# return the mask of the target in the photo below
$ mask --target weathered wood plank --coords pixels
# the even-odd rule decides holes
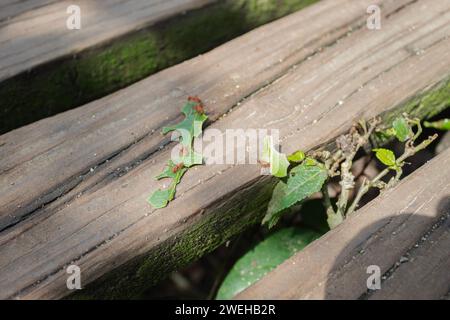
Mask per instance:
[[[159,71],[204,53],[224,43],[260,26],[299,10],[320,0],[236,0],[228,1],[222,0],[169,18],[139,30],[133,30],[109,42],[51,62],[35,68],[30,72],[21,73],[0,83],[0,135],[17,128],[88,103],[130,85]],[[30,7],[37,6],[36,1],[17,1],[16,4]]]
[[[443,215],[435,227],[430,230],[430,234],[425,237],[420,238],[417,244],[407,252],[404,258],[409,259],[404,263],[398,262],[401,266],[394,266],[395,270],[389,273],[389,277],[382,284],[382,290],[376,291],[367,297],[370,299],[440,299],[450,290],[450,193],[447,192],[444,196]],[[426,178],[432,180],[432,176]]]
[[[0,6],[0,21],[7,19],[10,19],[19,15],[23,13],[39,7],[47,5],[53,2],[57,2],[57,0],[31,0],[26,1],[8,0],[3,0]]]
[[[73,128],[61,129],[61,135],[72,140],[67,142],[49,127],[46,120],[4,136],[12,143],[14,133],[18,136],[37,128],[41,137],[50,137],[40,164],[28,158],[40,149],[26,150],[32,140],[18,148],[22,153],[21,158],[30,161],[23,166],[20,175],[29,166],[41,169],[49,165],[48,156],[55,157],[49,170],[47,176],[37,177],[31,185],[36,186],[50,178],[67,180],[74,165],[75,175],[91,161],[89,155],[97,151],[103,159],[113,151],[122,153],[87,176],[66,196],[36,212],[29,218],[5,230],[0,236],[0,280],[3,297],[34,298],[60,297],[67,294],[64,266],[73,261],[80,266],[86,284],[120,266],[123,272],[116,278],[111,274],[99,280],[119,288],[137,288],[140,282],[153,283],[164,273],[206,252],[259,218],[268,200],[267,178],[260,178],[258,167],[221,165],[198,167],[188,172],[178,190],[177,197],[166,209],[153,211],[144,200],[159,185],[151,180],[162,168],[170,153],[169,147],[155,153],[162,140],[157,134],[145,136],[153,128],[144,125],[152,123],[146,116],[152,111],[163,125],[166,121],[162,111],[156,108],[171,102],[170,119],[176,121],[179,106],[185,95],[197,92],[205,98],[213,120],[238,101],[296,61],[302,61],[282,78],[249,98],[210,126],[222,130],[234,128],[279,128],[284,152],[312,148],[342,133],[356,119],[377,115],[397,106],[411,109],[410,100],[419,101],[419,107],[412,109],[422,116],[443,107],[440,101],[415,98],[438,87],[446,90],[450,73],[450,41],[445,34],[434,32],[448,27],[450,4],[441,1],[430,5],[425,1],[414,2],[398,11],[399,1],[383,1],[386,18],[383,32],[375,32],[362,28],[307,59],[299,59],[315,51],[314,47],[330,38],[319,30],[330,30],[329,20],[343,26],[354,20],[364,21],[362,2],[346,1],[343,10],[329,9],[319,15],[313,14],[338,1],[325,2],[251,33],[180,67],[221,62],[220,74],[229,75],[239,71],[239,82],[226,82],[213,72],[208,74],[215,82],[191,84],[210,72],[206,67],[202,75],[182,74],[179,68],[172,68],[151,78],[156,89],[149,88],[150,79],[111,97],[85,107],[83,112],[92,112],[78,123],[81,114],[74,110],[58,118],[73,124]],[[268,71],[263,69],[265,58],[273,62],[275,44],[297,54]],[[323,35],[304,50],[304,39],[295,50],[291,51],[295,41],[288,37],[319,35]],[[294,27],[300,18],[311,21],[310,28],[317,28],[318,33]],[[167,96],[145,112],[149,97],[160,97],[158,90]],[[130,139],[131,131],[142,139],[129,148],[124,140]],[[131,170],[120,177],[111,173],[128,164]],[[104,112],[102,105],[114,110],[93,121],[91,116]],[[254,39],[273,45],[254,50]],[[183,90],[169,99],[172,88],[182,86]],[[258,196],[255,202],[237,202],[240,196],[249,199]],[[127,125],[118,127],[124,117],[133,117]],[[126,106],[129,112],[125,112],[124,102],[117,97],[131,97]],[[73,154],[68,162],[62,164],[70,149]],[[270,74],[262,82],[259,74],[266,72]],[[250,64],[257,56],[262,64]],[[53,172],[61,172],[65,177],[54,177]],[[67,143],[66,149],[51,147]],[[115,292],[106,293],[113,297],[124,293]],[[265,50],[272,48],[261,55],[253,53]],[[4,171],[5,177],[15,168]],[[66,155],[58,160],[59,151]],[[18,147],[4,146],[10,151]],[[257,82],[249,81],[258,75]],[[175,83],[168,79],[181,79]],[[92,142],[97,148],[90,149]],[[80,197],[74,196],[82,190]]]
[[[75,110],[33,124],[0,136],[0,172],[2,179],[0,186],[0,230],[15,222],[82,182],[86,183],[90,170],[125,150],[125,156],[107,165],[108,169],[96,174],[88,185],[94,185],[120,168],[129,166],[159,150],[160,146],[169,142],[158,133],[163,126],[180,120],[180,107],[187,95],[198,94],[205,100],[210,119],[214,121],[244,98],[278,77],[292,65],[301,61],[324,45],[331,43],[347,32],[349,26],[356,21],[364,23],[366,5],[369,1],[355,3],[347,0],[324,2],[250,33],[223,46],[205,55],[159,73],[124,90]],[[386,15],[408,1],[386,1]],[[18,197],[22,190],[28,190]],[[332,17],[334,24],[328,23]]]
[[[383,274],[396,265],[403,256],[402,262],[409,255],[410,262],[401,264],[381,286],[370,298],[379,298],[392,299],[399,298],[438,299],[447,293],[450,286],[449,272],[450,268],[449,232],[450,196],[450,148],[405,179],[396,187],[387,191],[360,210],[341,225],[310,245],[278,267],[257,283],[237,296],[238,299],[357,299],[366,295],[367,290],[367,267],[373,265],[378,266]],[[436,229],[432,227],[437,223],[442,225]],[[424,235],[431,232],[429,236],[423,239]],[[416,248],[416,242],[423,242]]]
[[[45,63],[61,58],[104,43],[132,31],[142,28],[169,17],[187,10],[197,8],[214,1],[212,0],[169,0],[163,1],[157,0],[147,1],[143,0],[133,1],[115,0],[100,2],[86,0],[70,1],[28,1],[14,2],[8,2],[2,5],[0,19],[0,42],[2,49],[0,53],[0,82],[6,79]],[[81,10],[81,30],[70,30],[65,26],[68,18],[67,9],[70,5],[78,5]]]

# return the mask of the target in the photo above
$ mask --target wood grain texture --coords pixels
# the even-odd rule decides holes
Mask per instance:
[[[352,122],[362,117],[371,117],[400,106],[448,81],[450,74],[450,3],[443,1],[381,1],[386,17],[382,33],[365,29],[365,10],[371,1],[341,1],[323,2],[256,30],[205,55],[164,71],[120,92],[85,106],[12,132],[0,137],[1,147],[1,224],[5,229],[0,235],[0,296],[6,298],[54,298],[67,295],[65,266],[72,262],[80,266],[85,283],[115,279],[102,276],[119,267],[126,270],[126,280],[113,284],[119,287],[132,286],[138,282],[151,283],[177,266],[176,261],[187,262],[212,249],[248,224],[258,220],[268,201],[264,187],[269,181],[259,175],[259,167],[249,165],[217,165],[197,167],[187,173],[177,191],[177,197],[167,208],[155,211],[144,201],[150,192],[161,185],[153,180],[169,158],[171,145],[157,133],[161,126],[179,120],[179,109],[187,94],[198,94],[204,98],[212,122],[209,127],[222,130],[256,128],[279,129],[284,152],[313,148],[330,140],[349,128]],[[241,195],[250,199],[259,194],[261,200],[244,204],[235,200]],[[240,101],[284,73],[283,76],[236,105]],[[347,33],[349,25],[353,25],[354,31],[342,37]],[[234,106],[225,117],[218,118]]]
[[[181,121],[180,109],[187,96],[197,94],[204,98],[211,122],[216,120],[243,99],[280,76],[291,66],[316,52],[320,47],[331,43],[348,31],[349,24],[356,21],[365,22],[365,4],[342,0],[325,2],[259,29],[220,47],[207,54],[161,72],[126,89],[77,109],[44,120],[0,136],[0,173],[2,177],[0,188],[0,230],[15,222],[84,181],[91,169],[122,153],[121,161],[108,164],[108,171],[97,172],[94,179],[101,179],[121,172],[116,169],[131,166],[141,159],[147,158],[169,142],[158,133],[164,125]],[[346,14],[335,17],[334,24],[329,25],[330,14],[333,18],[339,10]],[[401,3],[387,2],[394,11]],[[22,190],[28,190],[18,197]]]
[[[417,244],[405,254],[402,261],[399,260],[393,268],[388,277],[382,284],[382,290],[375,291],[367,297],[370,299],[442,299],[450,289],[450,191],[443,195],[447,202],[443,203],[442,210],[443,215],[436,225],[431,228],[427,234],[419,239]]]
[[[62,57],[75,54],[86,49],[103,44],[132,31],[140,29],[177,14],[212,3],[214,0],[115,0],[101,1],[81,0],[73,1],[27,0],[25,1],[8,1],[0,5],[0,43],[1,47],[0,56],[0,82],[15,75]],[[71,5],[78,5],[81,10],[81,30],[69,30],[66,26],[66,22],[69,16],[66,9]]]
[[[389,190],[358,211],[341,225],[310,245],[282,264],[258,282],[237,296],[237,299],[356,299],[360,298],[407,299],[440,299],[447,293],[450,287],[450,250],[449,241],[450,229],[450,148],[405,179],[393,189]],[[367,267],[372,265],[379,266],[383,274],[389,271],[388,276],[381,284],[381,290],[367,291]]]

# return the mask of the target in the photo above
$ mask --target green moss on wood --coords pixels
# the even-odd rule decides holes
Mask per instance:
[[[113,299],[122,298],[131,299],[139,297],[147,289],[174,271],[184,267],[207,253],[212,251],[227,240],[240,233],[252,225],[259,223],[264,215],[274,187],[278,180],[274,178],[265,176],[247,186],[243,186],[241,191],[235,192],[228,198],[205,210],[197,222],[175,237],[170,238],[149,252],[146,256],[138,257],[116,270],[89,284],[87,288],[71,296],[74,299],[89,299],[96,298]],[[382,115],[383,122],[388,125],[393,119],[404,112],[422,119],[431,117],[450,107],[450,78],[426,90]],[[334,141],[330,141],[328,145],[331,150],[333,147]]]
[[[156,72],[207,51],[254,28],[300,9],[319,0],[226,0],[176,17],[136,33],[121,38],[106,46],[82,53],[75,57],[66,58],[8,80],[0,84],[0,134],[21,126],[75,107],[106,95],[146,77]]]
[[[428,119],[440,113],[450,106],[450,78],[440,82],[433,87],[427,89],[401,104],[394,109],[386,112],[381,115],[383,122],[389,127],[395,119],[403,113],[407,113],[411,117],[416,117],[423,120]],[[380,146],[390,141],[393,137],[388,137],[382,134],[377,134],[374,138],[374,144]]]
[[[411,117],[417,117],[421,119],[428,119],[443,111],[450,106],[450,78],[441,82],[434,87],[416,95],[415,97],[400,105],[397,109],[397,111],[391,112],[387,112],[383,117],[383,121],[390,123],[399,115],[404,112],[408,113]]]
[[[257,181],[252,188],[244,188],[239,192],[234,193],[226,201],[225,206],[220,203],[207,209],[200,215],[200,219],[184,232],[163,242],[146,256],[137,258],[123,266],[118,271],[107,274],[90,284],[85,289],[78,291],[68,298],[75,299],[132,299],[140,297],[144,291],[167,276],[172,272],[181,268],[196,260],[205,254],[212,251],[227,240],[242,232],[250,226],[260,222],[265,213],[267,204],[271,197],[273,189],[277,180],[267,176]]]

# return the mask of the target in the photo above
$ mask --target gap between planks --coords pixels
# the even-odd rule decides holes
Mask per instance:
[[[342,132],[356,117],[376,115],[404,102],[421,91],[439,83],[448,77],[448,39],[432,45],[422,41],[425,51],[422,56],[411,55],[411,52],[401,50],[406,43],[416,43],[421,34],[413,35],[407,32],[409,24],[426,21],[429,17],[425,15],[418,17],[412,14],[418,7],[406,8],[391,17],[389,33],[370,37],[367,30],[360,30],[304,62],[281,79],[250,99],[223,119],[213,124],[215,128],[224,129],[243,126],[241,119],[256,109],[260,111],[255,118],[245,124],[248,128],[254,126],[283,125],[282,136],[288,136],[286,146],[288,152],[299,148],[308,149]],[[84,270],[89,270],[88,280],[93,280],[114,267],[145,253],[186,228],[180,221],[188,218],[198,222],[200,212],[244,185],[249,184],[258,177],[258,169],[238,167],[198,168],[187,174],[180,188],[182,196],[167,208],[153,213],[150,218],[145,218],[146,208],[145,198],[156,184],[149,182],[168,157],[168,150],[155,153],[153,161],[146,161],[126,175],[91,194],[80,197],[67,207],[53,213],[38,224],[18,224],[14,230],[22,229],[17,235],[26,230],[25,236],[33,240],[29,243],[21,237],[16,239],[15,243],[8,242],[8,233],[0,238],[2,257],[15,257],[12,264],[0,264],[2,271],[13,270],[13,265],[24,259],[31,259],[37,263],[32,266],[34,273],[21,273],[20,282],[28,284],[18,297],[57,297],[65,294],[60,281],[64,279],[64,272],[60,268],[77,257]],[[347,118],[335,105],[350,88],[368,81],[367,86],[357,93],[350,96],[344,103],[348,111]],[[321,119],[319,123],[332,119],[334,129],[329,132],[319,132],[317,123],[309,119]],[[424,31],[438,27],[444,17],[424,25],[422,40],[434,36]],[[310,99],[306,114],[295,106],[300,97],[298,92],[302,92],[303,99]],[[398,53],[389,59],[382,55],[372,53],[381,47]],[[43,249],[49,254],[48,260],[54,258],[54,263],[51,267],[39,256]],[[91,220],[81,228],[68,224],[67,218],[74,224],[79,224],[78,217]],[[107,243],[103,242],[111,236],[110,229],[125,230]],[[443,3],[428,12],[431,17],[441,10],[447,9]],[[383,47],[386,41],[404,33],[399,44],[392,42]],[[308,132],[291,135],[302,124],[308,128]],[[408,71],[411,76],[404,84],[398,76]],[[374,71],[368,72],[364,67],[381,61]],[[426,59],[435,61],[437,57],[442,57],[438,64],[430,66]],[[38,230],[50,228],[52,239],[46,239],[47,233]],[[100,249],[85,253],[100,243],[105,243]],[[331,77],[339,81],[330,84],[323,80]],[[290,119],[289,123],[282,121],[273,123],[273,119]],[[396,27],[398,21],[405,22],[404,28]],[[317,97],[317,92],[327,92],[327,96]],[[227,177],[216,173],[227,169]],[[74,231],[59,230],[58,226],[65,228],[67,226]],[[23,256],[17,253],[17,248],[21,248]],[[125,186],[133,185],[133,190],[128,190]],[[422,0],[413,6],[424,5]],[[368,110],[361,110],[361,105],[366,106]],[[69,253],[66,246],[70,243],[71,248]],[[331,67],[330,60],[337,65]],[[12,275],[8,279],[18,279]],[[36,284],[36,279],[44,280]],[[320,118],[324,113],[329,116]],[[204,183],[198,183],[199,177]],[[32,267],[25,263],[25,268]]]
[[[423,299],[438,299],[444,296],[450,285],[450,253],[449,249],[450,237],[449,221],[450,207],[450,148],[439,155],[400,182],[395,188],[386,191],[370,203],[358,211],[341,225],[307,247],[286,261],[255,284],[238,295],[236,299]],[[368,266],[379,266],[383,279],[380,290],[372,291],[367,289],[367,280],[370,275],[367,271]]]

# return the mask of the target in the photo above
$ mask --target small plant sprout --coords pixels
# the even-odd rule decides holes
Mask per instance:
[[[153,207],[157,209],[166,207],[174,198],[176,190],[176,186],[180,183],[181,179],[187,170],[192,166],[202,164],[203,160],[202,155],[195,152],[193,147],[194,139],[200,136],[202,132],[202,128],[204,123],[208,118],[205,114],[202,102],[198,97],[189,97],[187,102],[182,109],[182,113],[185,115],[185,119],[178,124],[170,127],[164,127],[161,133],[166,134],[175,130],[179,135],[179,139],[181,146],[179,154],[175,159],[171,159],[162,173],[155,178],[158,180],[167,178],[172,180],[168,188],[156,190],[147,200]]]
[[[327,221],[330,228],[334,228],[344,221],[344,219],[356,210],[363,196],[372,188],[384,190],[395,186],[401,178],[406,159],[424,149],[436,139],[437,135],[432,136],[418,144],[415,143],[423,131],[419,119],[410,119],[406,113],[392,121],[392,127],[386,129],[382,128],[380,119],[376,118],[367,122],[362,120],[353,126],[348,133],[342,135],[336,139],[336,147],[334,153],[327,150],[317,150],[305,155],[301,150],[287,157],[291,164],[291,168],[286,177],[282,177],[275,188],[264,219],[262,224],[268,224],[269,228],[275,225],[283,213],[289,208],[300,203],[318,191],[322,191],[323,197],[323,202],[327,212]],[[393,151],[383,148],[377,148],[372,150],[379,161],[387,167],[371,180],[364,178],[361,186],[352,200],[351,198],[352,191],[355,187],[355,177],[352,172],[352,168],[355,157],[359,151],[371,145],[370,140],[373,134],[380,131],[386,136],[396,137],[400,142],[404,143],[404,153],[397,158]],[[333,204],[328,193],[327,181],[334,177],[339,177],[340,193],[335,204]],[[387,183],[382,180],[391,172],[395,173]]]

